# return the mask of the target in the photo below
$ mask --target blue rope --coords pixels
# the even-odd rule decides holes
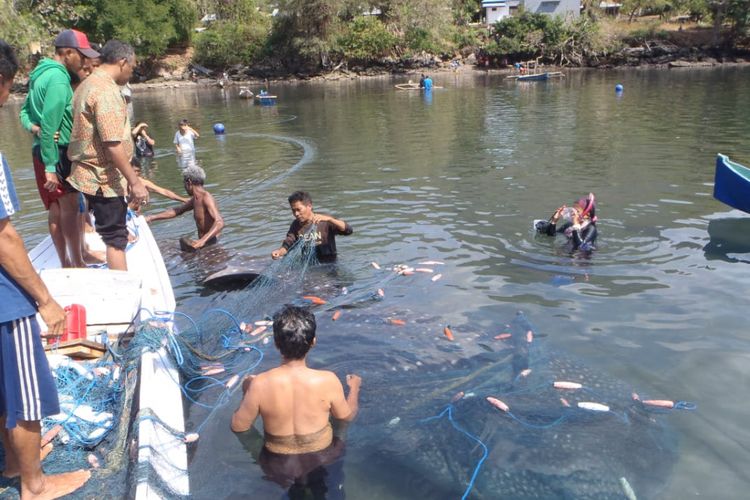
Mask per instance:
[[[449,404],[441,413],[435,416],[424,419],[420,422],[425,423],[434,420],[443,418],[447,414],[448,419],[453,427],[481,446],[483,450],[483,455],[475,467],[469,483],[462,496],[462,500],[466,499],[473,488],[480,470],[489,453],[486,445],[476,436],[470,433],[457,424],[453,417],[453,405]]]
[[[697,410],[697,404],[693,402],[683,401],[677,401],[674,405],[673,409],[678,410],[683,410],[692,411]]]

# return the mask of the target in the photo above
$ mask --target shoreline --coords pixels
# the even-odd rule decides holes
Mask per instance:
[[[257,87],[265,84],[286,85],[310,82],[334,82],[389,78],[401,76],[418,78],[423,73],[434,75],[449,74],[475,74],[508,75],[516,73],[512,67],[492,67],[482,68],[474,64],[464,64],[455,69],[448,66],[427,67],[393,70],[375,66],[356,71],[339,70],[316,75],[291,75],[269,78],[229,79],[225,86],[229,88],[250,87]],[[576,66],[543,66],[544,71],[599,71],[614,72],[650,69],[664,70],[695,69],[708,69],[720,67],[750,66],[750,59],[738,58],[731,60],[719,60],[707,56],[696,60],[677,59],[657,62],[640,61],[636,64],[616,64],[606,63],[598,65]],[[177,78],[173,79],[155,78],[144,82],[130,84],[133,91],[139,93],[154,90],[219,87],[218,79],[201,78],[196,81]],[[11,91],[10,101],[22,101],[27,96],[25,91]],[[25,86],[25,82],[19,85]]]
[[[226,88],[253,87],[265,84],[287,85],[311,82],[318,83],[352,81],[400,77],[408,77],[417,82],[421,73],[433,75],[464,74],[510,75],[515,73],[515,69],[497,67],[481,68],[475,65],[463,65],[456,69],[448,67],[418,68],[400,71],[384,70],[374,72],[372,67],[361,72],[347,71],[338,71],[311,76],[288,75],[283,77],[267,78],[229,79]],[[544,66],[544,71],[595,71],[616,72],[649,69],[661,70],[706,69],[725,67],[750,66],[750,60],[741,59],[734,61],[687,61],[679,60],[662,63],[646,63],[635,65],[568,66]],[[130,83],[134,92],[144,92],[152,90],[219,87],[218,80],[205,78],[195,82],[187,80],[169,80],[159,79],[138,83]]]

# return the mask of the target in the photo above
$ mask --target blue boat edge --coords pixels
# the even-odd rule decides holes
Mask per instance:
[[[717,154],[713,194],[714,198],[731,207],[742,211],[746,213],[750,213],[750,169],[738,163],[734,162],[726,155],[720,153]]]

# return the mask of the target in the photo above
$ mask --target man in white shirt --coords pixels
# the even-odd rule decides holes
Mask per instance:
[[[174,137],[174,142],[176,149],[176,153],[179,155],[193,155],[195,150],[194,139],[201,137],[189,124],[187,119],[182,119],[179,124],[179,128]]]

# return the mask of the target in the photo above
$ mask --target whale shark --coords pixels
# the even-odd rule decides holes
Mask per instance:
[[[547,338],[536,331],[523,312],[517,313],[503,339],[492,342],[492,350],[450,364],[424,365],[417,371],[397,371],[364,384],[358,420],[348,431],[347,463],[365,468],[369,480],[378,483],[383,497],[408,498],[619,499],[656,498],[667,483],[677,458],[677,435],[668,425],[668,411],[651,409],[634,398],[631,385],[597,371],[560,352],[551,352]],[[487,401],[487,397],[501,400],[507,411]],[[557,388],[555,382],[567,382],[559,385],[573,388]]]

